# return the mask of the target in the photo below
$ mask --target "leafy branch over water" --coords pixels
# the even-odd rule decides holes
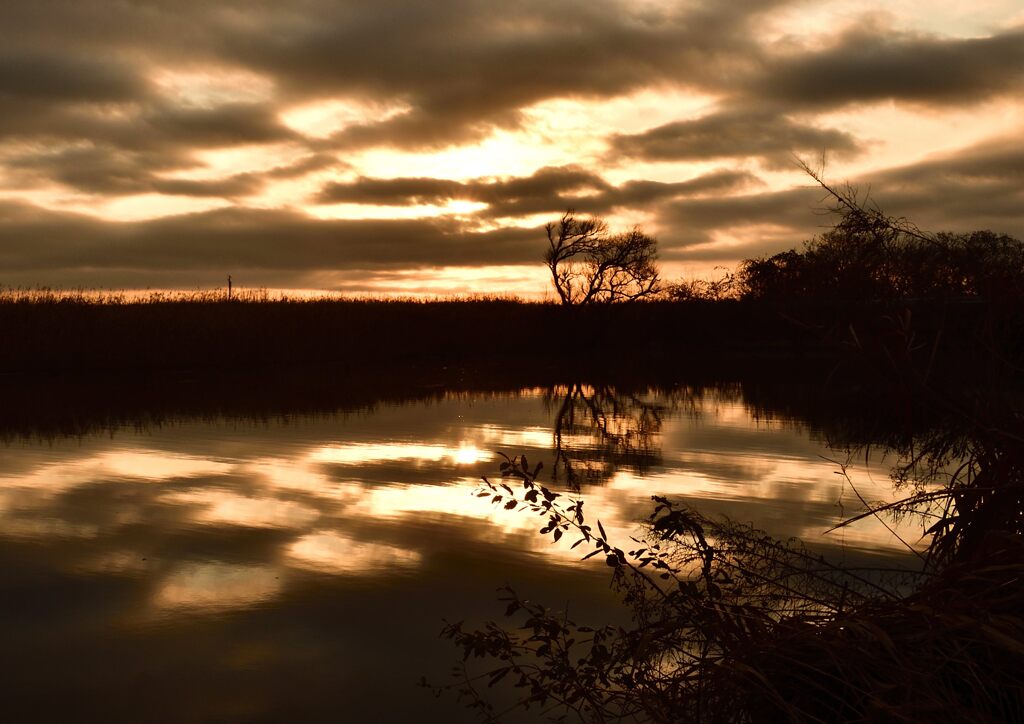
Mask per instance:
[[[461,623],[447,624],[442,633],[463,653],[453,683],[435,690],[453,690],[488,723],[518,709],[587,722],[770,721],[833,721],[860,718],[917,721],[926,716],[966,721],[1011,718],[1024,710],[1019,666],[1024,660],[1024,628],[1018,615],[1024,574],[1019,537],[994,534],[977,543],[985,561],[960,561],[919,571],[860,568],[834,564],[795,541],[779,541],[747,525],[712,519],[657,495],[642,535],[625,551],[610,540],[600,521],[588,523],[582,499],[566,497],[538,483],[540,464],[531,470],[525,458],[504,458],[501,483],[485,479],[476,494],[503,508],[536,515],[546,521],[539,532],[555,541],[571,537],[586,559],[600,555],[611,569],[612,584],[631,614],[632,626],[584,626],[564,614],[519,597],[510,587],[501,590],[506,616],[519,622],[518,628],[493,622],[471,631]],[[488,696],[493,687],[513,690],[513,700],[499,709]]]

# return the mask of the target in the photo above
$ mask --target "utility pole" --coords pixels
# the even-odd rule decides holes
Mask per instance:
[[[230,301],[232,297],[232,278],[230,274],[227,277],[227,297]]]

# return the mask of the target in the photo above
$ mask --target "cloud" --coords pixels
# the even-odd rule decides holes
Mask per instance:
[[[283,125],[277,118],[277,108],[271,104],[257,103],[227,103],[210,108],[178,107],[163,105],[143,114],[139,121],[151,130],[154,137],[164,142],[177,142],[200,147],[220,147],[247,144],[270,143],[297,139],[298,135]]]
[[[270,180],[294,178],[319,169],[341,165],[333,157],[322,154],[309,154],[265,171],[238,173],[211,179],[195,179],[165,175],[172,172],[189,171],[197,168],[196,162],[174,151],[124,151],[113,146],[75,146],[54,152],[11,154],[4,163],[9,177],[7,187],[41,187],[54,182],[78,191],[94,195],[112,196],[154,193],[175,196],[236,198],[257,194]]]
[[[1024,29],[1015,29],[981,38],[947,38],[893,31],[871,23],[859,25],[840,35],[834,43],[823,49],[767,55],[762,68],[739,86],[743,94],[780,104],[789,108],[833,108],[856,102],[874,102],[891,100],[940,106],[972,103],[1006,93],[1024,91]]]
[[[621,0],[568,1],[514,0],[497,11],[489,0],[442,0],[428,4],[398,0],[356,4],[314,0],[298,5],[269,2],[174,3],[114,4],[85,0],[42,13],[35,0],[7,0],[0,12],[0,25],[19,28],[18,43],[25,48],[48,48],[50,55],[33,61],[53,83],[30,86],[35,94],[55,101],[77,87],[82,102],[137,101],[156,92],[139,78],[153,68],[181,66],[243,69],[271,80],[277,102],[283,105],[322,98],[365,98],[409,105],[403,116],[377,121],[371,118],[340,132],[334,141],[340,149],[380,144],[412,148],[443,145],[481,137],[495,127],[512,127],[521,123],[520,109],[547,99],[566,97],[608,98],[660,84],[715,88],[740,65],[748,64],[758,18],[783,3],[778,0],[638,6]],[[65,74],[47,67],[77,66],[78,83],[56,84]],[[81,64],[68,58],[75,54],[102,60]]]
[[[23,202],[4,202],[0,204],[0,264],[5,278],[0,283],[20,282],[27,277],[49,284],[51,279],[95,278],[97,270],[135,278],[134,287],[154,286],[149,279],[166,278],[169,272],[187,286],[221,279],[225,273],[242,270],[262,270],[261,278],[295,282],[315,273],[334,270],[532,263],[539,258],[542,230],[513,228],[479,232],[454,220],[318,220],[294,211],[234,207],[134,223],[105,222],[85,215],[49,211]]]
[[[517,110],[545,99],[565,96],[610,97],[662,82],[689,82],[718,74],[718,64],[730,62],[731,51],[748,43],[742,32],[753,17],[774,3],[737,3],[725,8],[699,7],[688,12],[670,4],[662,10],[641,10],[616,1],[550,3],[539,0],[520,0],[506,4],[496,14],[492,3],[481,0],[451,0],[423,5],[391,0],[362,6],[355,12],[348,6],[323,6],[315,22],[297,23],[287,32],[270,33],[262,26],[245,33],[233,33],[224,37],[224,56],[275,78],[284,94],[302,97],[338,94],[402,99],[413,107],[408,116],[385,121],[386,136],[375,140],[396,144],[436,143],[445,130],[452,141],[477,124],[507,125],[517,123]],[[341,135],[367,135],[372,124]]]
[[[603,213],[616,208],[649,205],[654,208],[667,201],[751,185],[757,181],[748,174],[721,170],[676,183],[632,181],[616,186],[574,167],[545,168],[528,177],[459,182],[433,179],[360,179],[349,184],[332,184],[323,191],[330,199],[364,203],[439,203],[457,199],[474,199],[489,205],[476,216],[463,221],[453,217],[410,220],[320,220],[297,211],[236,207],[130,223],[105,221],[87,215],[52,211],[24,202],[0,202],[0,283],[95,284],[97,280],[133,287],[218,283],[225,273],[245,270],[247,279],[271,286],[312,284],[328,275],[341,276],[361,270],[376,274],[428,267],[538,264],[544,236],[541,228],[505,227],[481,232],[478,221],[518,213],[561,213],[573,200],[584,213]],[[228,193],[213,181],[207,189],[190,188],[187,181],[161,183],[183,183],[182,189],[163,188],[164,193]],[[244,178],[236,181],[245,190]],[[574,197],[582,189],[589,193]]]
[[[869,176],[851,181],[887,214],[908,219],[924,230],[963,232],[986,229],[1024,239],[1024,150],[1016,137],[998,137],[955,152],[932,157],[916,163],[872,172]],[[693,259],[755,256],[794,247],[833,224],[835,217],[826,212],[833,203],[820,187],[809,186],[776,191],[740,195],[676,200],[661,207],[659,224],[670,230],[660,235],[664,257]],[[734,233],[745,241],[724,249],[709,243],[722,233]]]
[[[561,212],[570,207],[586,213],[605,214],[617,208],[643,206],[666,199],[733,190],[759,181],[750,173],[727,170],[718,170],[681,182],[628,181],[617,187],[578,166],[544,167],[528,177],[474,179],[466,182],[425,177],[381,179],[361,177],[351,182],[327,184],[315,198],[318,203],[346,203],[402,206],[415,205],[441,205],[457,200],[483,203],[488,207],[477,216],[492,219]]]
[[[130,101],[148,94],[147,85],[137,74],[111,59],[72,54],[59,55],[42,53],[37,50],[17,54],[8,49],[0,52],[0,96],[21,100],[84,101],[96,103]]]
[[[710,113],[696,119],[672,122],[635,134],[617,134],[610,139],[609,159],[636,158],[648,161],[696,161],[717,158],[759,158],[771,167],[792,167],[794,154],[827,150],[841,158],[853,157],[861,150],[861,143],[849,133],[832,128],[819,128],[765,110],[732,109]]]
[[[887,213],[906,216],[925,229],[964,231],[985,228],[1024,239],[1024,148],[1016,135],[991,139],[956,152],[939,155],[916,163],[890,169],[874,174],[860,185],[866,188],[869,180],[872,195]]]
[[[878,158],[890,153],[918,159],[930,149],[918,138],[905,151],[869,108],[892,103],[908,113],[940,114],[999,98],[1017,115],[1024,95],[1024,29],[1003,23],[974,37],[945,36],[880,21],[870,8],[845,30],[809,11],[798,28],[779,26],[777,12],[804,13],[794,0],[635,2],[624,0],[510,0],[497,8],[491,0],[339,2],[335,0],[173,0],[118,4],[102,0],[4,0],[0,5],[0,192],[6,197],[34,198],[58,209],[70,191],[102,203],[140,194],[227,199],[228,209],[121,224],[6,200],[0,215],[0,257],[5,278],[29,283],[78,278],[146,286],[148,279],[192,280],[243,267],[273,286],[308,280],[321,272],[536,263],[536,229],[521,229],[525,219],[573,208],[585,213],[643,218],[657,229],[664,258],[728,258],[793,246],[828,222],[813,214],[822,194],[813,188],[778,188],[782,174],[765,173],[773,191],[747,170],[755,160],[769,173],[788,166],[792,153],[866,159],[875,165],[864,174],[885,207],[928,228],[978,228],[1022,233],[1019,140],[1006,138],[909,164],[859,155],[880,134]],[[409,153],[489,140],[497,129],[516,130],[536,144],[538,162],[518,176],[485,176],[457,181],[395,170],[395,179],[365,150],[379,146]],[[471,201],[483,208],[460,220],[322,221],[282,204],[313,184],[312,173],[348,165],[356,180],[326,184],[308,202],[405,207]],[[290,112],[334,104],[357,109],[315,137],[283,122]],[[614,105],[665,91],[666,106],[632,118]],[[217,169],[202,162],[219,151],[236,150],[259,163]],[[549,118],[536,107],[549,100],[573,107],[564,117]],[[980,135],[998,119],[983,118],[970,133]],[[956,145],[944,137],[930,147]],[[439,167],[436,174],[466,175]]]

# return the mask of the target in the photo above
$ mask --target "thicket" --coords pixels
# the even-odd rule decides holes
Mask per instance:
[[[830,231],[806,243],[802,251],[790,250],[764,258],[744,260],[736,276],[740,295],[746,299],[776,301],[793,300],[868,301],[910,299],[938,300],[972,298],[1001,303],[1020,298],[1024,276],[1024,244],[1009,236],[986,231],[966,233],[912,234],[897,226],[878,223],[865,224],[861,219],[846,217]]]
[[[667,286],[664,292],[669,299],[715,301],[734,299],[780,303],[853,303],[921,300],[936,301],[971,299],[1002,305],[1024,301],[1024,242],[1010,236],[985,230],[962,233],[923,231],[904,218],[889,216],[853,186],[839,188],[828,185],[815,171],[804,167],[833,203],[823,211],[836,215],[836,224],[827,231],[805,242],[802,248],[742,261],[734,271],[727,271],[717,279],[686,281]]]

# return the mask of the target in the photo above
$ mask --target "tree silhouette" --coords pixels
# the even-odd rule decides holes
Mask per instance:
[[[831,186],[823,180],[821,173],[802,163],[803,170],[822,188],[832,203],[826,211],[838,217],[834,227],[806,242],[802,250],[791,249],[771,256],[744,260],[737,271],[736,280],[742,296],[749,299],[765,299],[777,301],[818,300],[853,302],[916,299],[944,300],[970,297],[996,303],[1019,304],[1024,273],[1024,243],[1012,237],[983,230],[964,233],[934,233],[923,231],[904,218],[887,215],[866,195],[853,186]]]
[[[632,301],[653,295],[658,291],[659,273],[656,264],[656,239],[647,235],[638,227],[620,234],[609,234],[607,223],[598,217],[580,218],[569,208],[558,221],[545,226],[549,246],[544,258],[557,293],[563,305],[571,305],[604,302]]]
[[[621,469],[632,470],[642,474],[661,461],[658,437],[665,409],[663,405],[651,401],[638,394],[618,391],[607,385],[595,386],[573,384],[548,391],[548,402],[557,408],[554,423],[554,482],[563,481],[571,490],[579,490],[583,483],[602,483]]]

